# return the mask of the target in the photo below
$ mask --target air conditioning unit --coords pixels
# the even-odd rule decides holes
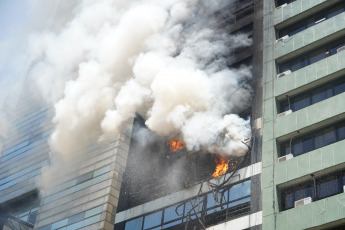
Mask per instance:
[[[277,75],[277,78],[279,78],[287,75],[291,73],[291,70],[287,70],[287,71],[281,73]]]
[[[286,39],[289,38],[289,35],[286,35],[276,40],[276,44],[277,43]]]
[[[286,155],[278,158],[278,163],[281,162],[288,160],[293,158],[293,154],[291,153],[290,153]]]
[[[286,3],[282,5],[281,5],[275,8],[278,9],[279,9],[284,7],[288,4]]]
[[[278,114],[277,117],[278,118],[283,117],[292,113],[292,112],[291,108],[290,110],[288,110],[284,112]]]
[[[345,50],[345,46],[344,46],[342,47],[341,47],[337,49],[337,53],[338,53]]]
[[[308,204],[312,202],[312,198],[310,197],[306,197],[306,198],[298,200],[294,202],[294,207],[302,206]]]

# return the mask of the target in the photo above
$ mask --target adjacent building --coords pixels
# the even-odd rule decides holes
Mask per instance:
[[[266,230],[275,229],[344,229],[344,203],[344,180],[345,160],[344,156],[345,118],[344,102],[345,96],[345,51],[345,22],[344,1],[331,0],[325,1],[291,0],[264,0],[264,52],[263,61],[264,91],[262,169],[262,205],[263,223],[262,228]]]

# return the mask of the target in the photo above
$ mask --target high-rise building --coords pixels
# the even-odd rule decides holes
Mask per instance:
[[[100,146],[95,144],[90,146],[81,154],[76,154],[69,162],[69,167],[57,168],[52,172],[57,180],[46,181],[44,190],[39,189],[49,166],[56,164],[60,160],[51,157],[48,139],[54,128],[52,121],[54,114],[54,108],[44,102],[37,91],[31,88],[29,83],[24,84],[13,111],[7,108],[1,108],[0,126],[0,229],[35,229],[44,230],[67,229],[124,229],[128,230],[149,229],[261,229],[262,218],[261,197],[262,97],[263,21],[263,4],[261,0],[229,1],[229,6],[216,12],[212,17],[217,17],[217,23],[211,26],[221,27],[232,34],[244,34],[253,39],[253,44],[248,47],[229,51],[228,67],[239,68],[244,65],[252,67],[253,107],[239,115],[246,117],[251,116],[253,134],[251,140],[243,140],[250,148],[244,157],[230,159],[228,174],[211,179],[218,156],[207,153],[191,152],[171,144],[167,144],[168,140],[156,137],[145,149],[140,149],[136,135],[138,128],[145,126],[139,116],[134,121],[131,132],[124,131],[108,143]],[[156,151],[167,153],[161,156],[149,157]],[[169,173],[169,169],[175,170],[173,176]],[[177,171],[176,164],[181,166]]]
[[[344,229],[344,161],[344,139],[345,131],[344,114],[345,80],[344,76],[345,64],[344,60],[345,36],[344,28],[345,24],[344,1],[331,0],[327,1],[283,0],[264,0],[264,93],[262,169],[262,195],[263,229]]]
[[[174,151],[169,148],[168,140],[160,139],[144,147],[138,144],[135,139],[136,127],[144,126],[142,119],[137,118],[134,123],[132,140],[128,157],[127,166],[125,171],[120,194],[119,205],[115,220],[115,230],[146,229],[261,229],[261,144],[262,88],[261,84],[262,74],[262,1],[229,1],[229,7],[223,9],[216,13],[217,22],[214,26],[223,27],[231,34],[245,33],[254,40],[252,46],[241,49],[234,50],[229,59],[229,67],[238,68],[242,65],[252,66],[253,77],[252,84],[254,89],[253,104],[251,111],[244,112],[243,116],[251,115],[253,134],[251,142],[251,150],[244,157],[230,161],[229,172],[225,176],[215,179],[211,179],[215,166],[214,161],[215,155],[197,152],[189,152],[184,149]],[[177,172],[169,165],[184,162]],[[155,151],[164,153],[159,160],[153,156]]]

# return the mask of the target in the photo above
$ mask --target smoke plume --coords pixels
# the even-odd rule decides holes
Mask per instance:
[[[250,67],[244,66],[238,69],[228,68],[229,56],[235,48],[252,45],[252,40],[243,34],[231,35],[217,26],[214,12],[222,8],[224,1],[180,0],[134,0],[130,1],[92,0],[75,3],[67,18],[57,20],[60,24],[52,31],[47,30],[31,36],[32,52],[36,59],[30,73],[46,98],[55,104],[55,118],[56,128],[51,138],[51,143],[55,151],[60,153],[67,159],[80,148],[96,141],[101,142],[113,138],[130,123],[138,113],[145,118],[147,127],[158,135],[169,137],[180,136],[189,150],[205,150],[231,156],[243,155],[248,149],[241,141],[251,135],[249,120],[245,120],[237,115],[248,108],[251,102],[252,91],[248,83],[252,77]]]

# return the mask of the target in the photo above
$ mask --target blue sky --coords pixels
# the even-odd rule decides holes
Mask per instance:
[[[0,36],[0,102],[6,95],[16,81],[16,80],[24,70],[24,66],[28,59],[28,54],[26,51],[26,43],[29,32],[30,34],[31,12],[31,6],[28,0],[0,0],[0,27],[1,31]]]

